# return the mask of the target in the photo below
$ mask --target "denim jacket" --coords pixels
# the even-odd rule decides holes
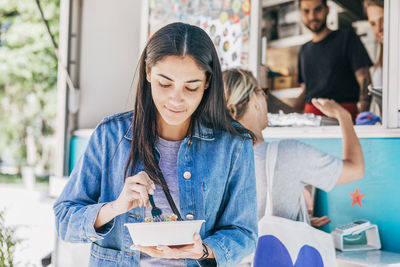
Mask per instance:
[[[231,135],[225,132],[201,126],[195,129],[192,140],[186,138],[182,141],[178,155],[177,173],[179,188],[179,207],[182,217],[205,220],[200,232],[203,242],[212,248],[218,266],[233,266],[255,250],[257,238],[257,209],[256,188],[252,142],[248,139]],[[131,250],[132,241],[125,223],[138,223],[144,221],[144,207],[137,207],[116,217],[110,222],[98,229],[93,228],[99,209],[105,204],[117,199],[124,185],[124,170],[130,151],[132,136],[132,112],[109,116],[99,124],[90,138],[87,148],[72,172],[70,178],[61,195],[54,206],[57,232],[61,239],[68,242],[91,242],[90,266],[139,266],[140,252]],[[208,261],[198,261],[186,259],[187,266],[201,266]],[[140,162],[135,169],[135,173],[144,169]],[[191,172],[191,177],[187,179],[182,175],[186,172]]]

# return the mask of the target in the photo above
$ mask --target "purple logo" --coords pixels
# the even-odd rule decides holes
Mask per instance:
[[[317,249],[313,247],[306,245],[302,246],[299,252],[296,262],[293,264],[291,257],[287,249],[284,245],[279,239],[274,236],[270,235],[264,235],[259,238],[255,254],[254,261],[254,266],[257,267],[265,266],[272,267],[324,267],[323,261],[321,256]]]

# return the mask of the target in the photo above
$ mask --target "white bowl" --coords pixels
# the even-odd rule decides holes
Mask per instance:
[[[190,221],[181,221],[159,222],[128,223],[124,224],[128,228],[133,244],[138,245],[145,246],[170,245],[176,245],[193,244],[193,236],[195,233],[199,233],[202,224],[205,220],[192,220]]]

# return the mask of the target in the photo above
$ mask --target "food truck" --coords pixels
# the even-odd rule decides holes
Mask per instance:
[[[132,110],[135,96],[135,73],[141,52],[148,37],[165,24],[174,21],[184,21],[198,25],[206,30],[215,43],[224,69],[239,67],[251,69],[262,85],[271,89],[271,94],[295,111],[299,89],[293,69],[295,55],[301,45],[311,39],[310,33],[305,32],[299,20],[296,0],[259,0],[205,1],[131,0],[112,1],[100,0],[61,0],[60,21],[57,122],[57,143],[62,145],[57,148],[55,174],[50,180],[50,194],[57,197],[68,180],[68,176],[85,148],[89,137],[96,125],[105,117],[112,114]],[[365,175],[362,180],[336,188],[328,193],[317,190],[314,195],[316,216],[328,215],[332,222],[321,229],[330,233],[342,225],[362,219],[377,225],[382,248],[378,250],[359,252],[343,252],[337,254],[338,266],[387,266],[400,263],[400,199],[397,194],[400,187],[400,175],[398,171],[400,163],[400,45],[400,1],[385,0],[385,8],[383,60],[383,83],[381,95],[382,124],[367,126],[354,126],[361,142],[366,166]],[[267,140],[296,138],[334,155],[341,156],[341,135],[339,126],[327,126],[322,124],[317,126],[293,127],[270,127],[262,133]],[[365,24],[356,22],[365,19],[362,9],[362,1],[337,1],[328,1],[331,9],[328,26],[338,29],[345,22],[356,28],[372,59],[376,59],[376,44]],[[69,244],[56,239],[55,266],[87,266],[90,244]],[[352,206],[354,191],[362,195],[358,204]],[[269,74],[278,72],[279,76],[272,78]]]

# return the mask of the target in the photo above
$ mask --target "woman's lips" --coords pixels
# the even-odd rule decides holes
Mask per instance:
[[[182,113],[186,110],[180,110],[172,109],[168,107],[165,107],[167,110],[173,113],[179,114],[177,113]]]

